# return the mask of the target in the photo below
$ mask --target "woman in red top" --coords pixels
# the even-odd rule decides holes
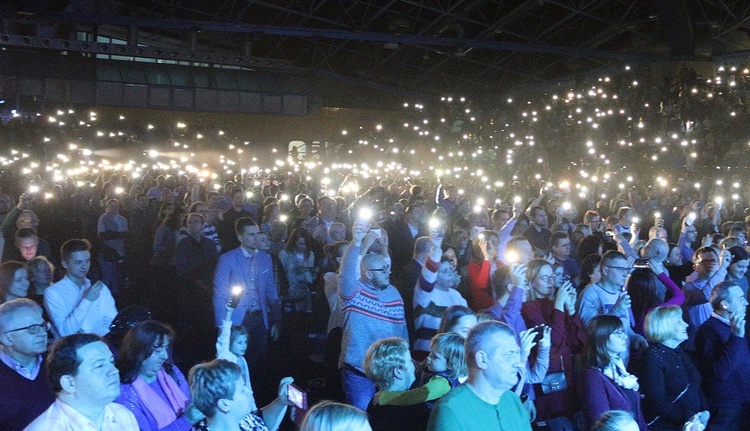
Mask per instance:
[[[537,422],[563,416],[571,420],[578,407],[575,398],[573,356],[581,351],[586,340],[585,330],[575,308],[577,293],[569,280],[565,282],[556,292],[553,285],[551,264],[543,260],[535,259],[529,263],[526,275],[530,285],[530,300],[523,304],[521,312],[527,327],[531,328],[542,324],[552,327],[552,344],[550,352],[550,363],[545,382],[535,385],[537,417]],[[554,373],[563,373],[567,384],[566,390],[559,384],[561,375],[555,378]]]
[[[495,300],[490,280],[492,275],[502,263],[498,259],[499,237],[495,231],[485,230],[478,235],[472,242],[473,251],[472,255],[473,259],[468,265],[469,293],[470,291],[469,305],[475,311],[491,308],[495,304]]]

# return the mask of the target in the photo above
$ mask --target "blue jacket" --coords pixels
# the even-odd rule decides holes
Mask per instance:
[[[252,267],[245,265],[246,259],[240,246],[221,255],[214,274],[214,289],[213,302],[217,327],[221,327],[221,322],[226,314],[226,305],[231,295],[232,287],[239,286],[243,288],[243,295],[232,316],[233,325],[241,325],[250,304],[250,299],[247,293],[247,286],[254,285],[258,292],[258,297],[264,321],[266,328],[270,328],[274,323],[278,322],[280,314],[280,303],[271,257],[268,253],[258,250],[251,263]],[[254,280],[252,273],[254,268]]]

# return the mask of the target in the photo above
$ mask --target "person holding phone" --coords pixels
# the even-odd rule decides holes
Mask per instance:
[[[628,278],[633,269],[634,258],[627,258],[621,253],[617,251],[608,251],[602,257],[600,264],[601,280],[597,283],[593,284],[581,292],[577,309],[582,322],[586,324],[599,315],[606,314],[618,317],[622,322],[624,330],[628,336],[631,345],[637,349],[643,349],[648,346],[644,337],[635,333],[633,329],[635,320],[631,307],[632,301],[625,287]],[[626,365],[629,358],[629,351],[619,353]]]
[[[286,377],[281,380],[278,390],[278,397],[268,405],[259,409],[256,404],[251,388],[246,385],[240,367],[235,363],[225,360],[219,359],[196,365],[190,371],[189,376],[190,396],[196,408],[206,416],[205,424],[195,426],[197,431],[277,431],[288,408],[292,403],[289,396],[289,387],[294,380],[290,377]]]
[[[702,384],[711,412],[711,429],[739,431],[747,426],[750,416],[750,375],[747,371],[750,367],[750,351],[745,337],[746,323],[746,309],[748,303],[740,287],[733,281],[725,281],[716,285],[711,292],[710,303],[714,313],[698,328],[695,337],[696,362],[702,377]]]

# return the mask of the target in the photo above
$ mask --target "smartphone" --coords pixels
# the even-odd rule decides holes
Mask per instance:
[[[643,269],[649,269],[649,259],[643,258],[637,258],[634,264],[634,268]]]
[[[605,233],[607,236],[612,237],[616,236],[616,233],[612,230],[609,230],[605,231]]]
[[[230,307],[236,309],[241,299],[243,290],[239,287],[235,286],[232,290],[230,302]]]
[[[288,387],[288,399],[292,404],[290,415],[292,420],[298,428],[300,427],[308,410],[308,404],[307,393],[299,387],[294,384],[290,384]]]

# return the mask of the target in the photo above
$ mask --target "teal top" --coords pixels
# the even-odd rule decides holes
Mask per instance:
[[[469,387],[464,384],[455,388],[441,398],[436,404],[430,416],[427,429],[429,431],[531,431],[529,414],[522,405],[520,398],[511,391],[506,391],[501,397],[498,403],[494,405],[487,403],[478,397]]]

